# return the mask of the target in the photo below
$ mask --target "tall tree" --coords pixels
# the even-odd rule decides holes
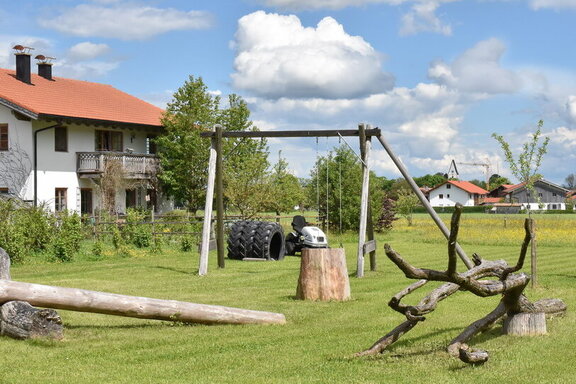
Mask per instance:
[[[273,167],[269,180],[273,198],[268,200],[268,209],[273,211],[277,214],[284,213],[289,213],[293,211],[295,206],[299,206],[303,203],[304,195],[303,189],[298,178],[289,172],[287,161],[283,158],[280,155],[278,161]]]
[[[360,161],[352,151],[344,145],[331,150],[328,155],[318,158],[314,167],[311,172],[311,180],[307,187],[307,191],[310,201],[319,201],[319,212],[321,216],[328,217],[328,225],[334,229],[340,229],[340,221],[342,230],[359,229],[360,201],[362,182],[362,169]],[[373,210],[373,219],[380,216],[384,194],[383,187],[384,180],[377,177],[371,172],[370,179],[370,197]]]
[[[243,131],[256,129],[249,120],[250,112],[244,100],[236,95],[229,95],[227,108],[221,109],[221,98],[209,92],[201,77],[192,76],[173,94],[173,99],[168,105],[162,119],[165,132],[156,139],[161,165],[159,177],[163,190],[177,201],[186,205],[187,209],[193,212],[202,207],[205,200],[205,196],[210,140],[200,137],[201,132],[211,130],[215,124],[222,124],[225,130]],[[223,150],[225,158],[225,182],[239,179],[238,174],[243,172],[244,179],[252,177],[260,178],[268,166],[267,161],[266,142],[262,140],[252,140],[226,139],[223,143]],[[260,162],[265,163],[264,167]]]
[[[161,170],[159,177],[163,190],[177,201],[187,205],[188,210],[195,212],[201,205],[205,198],[205,189],[207,174],[206,170],[210,144],[209,140],[200,137],[200,132],[208,130],[218,121],[220,98],[209,93],[201,77],[196,78],[192,76],[174,93],[172,101],[168,104],[162,119],[165,132],[156,139],[161,165]]]
[[[572,173],[573,174],[569,174],[565,179],[565,182],[564,187],[571,190],[576,189],[576,174]]]
[[[549,137],[545,137],[542,143],[540,143],[541,130],[544,122],[540,119],[535,133],[531,135],[531,140],[522,146],[522,151],[516,160],[509,145],[502,136],[495,133],[491,134],[500,144],[504,152],[506,161],[515,177],[525,184],[525,188],[530,192],[527,196],[527,203],[530,204],[530,197],[534,196],[539,204],[540,199],[534,188],[534,183],[543,177],[538,172],[543,157],[547,151],[547,146],[549,142]],[[537,285],[537,261],[535,232],[533,227],[531,230],[532,235],[531,248],[531,262],[532,286]],[[528,208],[528,215],[531,216],[531,210]]]
[[[490,176],[489,183],[491,190],[495,189],[501,186],[502,185],[508,185],[512,184],[508,178],[502,176],[497,174],[494,174]]]

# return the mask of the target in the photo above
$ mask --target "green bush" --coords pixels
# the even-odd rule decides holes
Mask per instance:
[[[84,237],[82,223],[79,215],[75,212],[71,214],[67,211],[58,213],[56,235],[52,244],[54,256],[59,260],[65,262],[71,261],[76,253],[80,250],[80,244]]]
[[[126,224],[124,228],[124,232],[131,243],[139,248],[150,247],[152,240],[152,228],[150,224],[145,222],[147,216],[147,212],[130,208],[127,212],[126,220]]]

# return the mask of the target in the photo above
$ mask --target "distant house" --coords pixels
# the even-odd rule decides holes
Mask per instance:
[[[158,189],[154,180],[158,167],[154,138],[164,130],[161,121],[163,111],[155,106],[107,85],[52,76],[52,64],[46,61],[46,57],[38,55],[38,74],[31,73],[29,48],[16,45],[16,70],[0,69],[0,193],[45,205],[52,211],[70,210],[89,215],[102,208],[104,200],[115,212],[125,212],[128,207],[149,207],[161,211],[171,209],[171,202]],[[115,187],[102,187],[103,173],[116,163],[115,176],[123,181]],[[33,160],[37,158],[37,170],[33,171]]]
[[[474,206],[479,204],[487,195],[488,191],[469,182],[465,181],[449,180],[435,187],[429,191],[429,198],[430,202],[433,207],[446,207],[455,206],[457,202],[464,206]]]
[[[513,184],[503,184],[498,187],[491,190],[488,194],[488,195],[487,199],[492,198],[502,198],[506,196],[506,194],[504,191],[514,186]]]
[[[567,189],[546,180],[542,179],[535,182],[534,187],[536,193],[540,200],[540,206],[537,201],[536,196],[532,196],[530,191],[526,187],[526,183],[520,183],[512,186],[504,190],[505,197],[505,201],[511,203],[516,203],[521,204],[523,209],[540,210],[565,210],[565,202],[569,192]]]

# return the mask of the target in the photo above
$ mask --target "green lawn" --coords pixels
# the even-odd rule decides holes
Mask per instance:
[[[220,326],[186,325],[66,311],[60,311],[65,327],[65,339],[61,341],[18,341],[2,337],[0,350],[3,360],[0,383],[384,383],[534,383],[572,383],[576,374],[576,354],[572,348],[576,342],[576,318],[572,310],[576,305],[576,242],[573,229],[568,238],[550,239],[548,235],[539,236],[539,288],[526,290],[530,298],[560,297],[569,305],[567,316],[548,321],[548,336],[522,338],[500,336],[500,325],[470,342],[490,352],[490,360],[484,366],[471,367],[447,355],[444,349],[448,342],[470,323],[486,314],[496,306],[498,298],[477,298],[468,293],[458,293],[440,304],[438,309],[385,353],[377,357],[351,358],[353,354],[367,347],[402,321],[402,317],[387,307],[388,299],[410,283],[386,258],[382,250],[383,243],[388,242],[413,264],[423,267],[441,269],[446,266],[446,245],[435,240],[436,232],[423,214],[416,218],[416,225],[408,228],[401,219],[392,233],[379,236],[378,272],[367,272],[363,279],[351,278],[352,301],[340,303],[302,302],[294,299],[299,270],[299,257],[288,257],[282,262],[246,262],[226,260],[226,269],[217,269],[215,255],[211,255],[208,277],[197,277],[198,253],[181,253],[167,246],[163,254],[152,254],[148,251],[133,252],[133,258],[116,257],[109,248],[103,261],[90,261],[89,249],[74,262],[65,264],[39,262],[13,266],[11,275],[14,280],[134,295],[222,305],[285,313],[288,323],[282,326]],[[463,220],[462,243],[468,253],[476,252],[488,259],[504,258],[511,263],[516,261],[521,241],[507,239],[511,220],[503,230],[502,217],[474,216]],[[331,235],[332,246],[344,245],[351,275],[356,269],[354,235]],[[538,216],[539,227],[559,226],[559,218]],[[574,229],[576,220],[563,218]],[[415,302],[422,296],[415,293],[409,302]]]

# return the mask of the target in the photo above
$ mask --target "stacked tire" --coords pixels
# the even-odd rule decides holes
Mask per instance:
[[[245,258],[255,258],[271,260],[283,260],[285,253],[285,239],[283,230],[279,223],[260,221],[250,221],[244,220],[235,222],[230,228],[227,247],[228,253],[228,257],[231,259],[241,260]]]

